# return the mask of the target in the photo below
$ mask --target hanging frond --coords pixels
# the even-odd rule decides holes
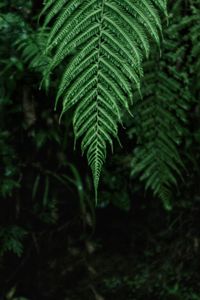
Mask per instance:
[[[166,39],[163,48],[162,58],[160,60],[153,57],[152,61],[147,62],[144,67],[145,71],[144,82],[142,90],[143,100],[138,99],[137,107],[137,111],[134,125],[137,129],[138,145],[134,151],[134,156],[132,162],[132,177],[140,173],[140,179],[145,182],[146,189],[150,188],[163,202],[166,209],[171,209],[172,187],[177,185],[177,178],[181,176],[181,172],[184,167],[182,160],[180,156],[179,147],[182,137],[185,133],[187,120],[187,111],[190,107],[191,97],[188,78],[184,71],[184,67],[180,68],[185,59],[187,49],[185,45],[180,45],[180,34],[176,25],[171,24],[165,35]]]
[[[52,61],[46,73],[46,77],[60,64],[66,65],[57,94],[56,103],[62,98],[63,107],[62,114],[75,105],[75,110],[73,120],[75,139],[82,138],[82,153],[86,152],[89,164],[92,169],[95,191],[97,191],[101,169],[106,157],[106,145],[110,144],[113,149],[113,137],[117,138],[118,133],[118,122],[121,122],[121,109],[125,108],[129,113],[132,102],[132,92],[135,85],[140,91],[140,81],[143,74],[142,63],[144,56],[149,57],[151,38],[159,45],[161,36],[161,24],[159,10],[166,14],[166,0],[139,0],[135,1],[129,0],[59,0],[54,1],[48,0],[42,13],[47,14],[44,23],[45,27],[53,23],[47,43],[47,52],[52,54]],[[68,64],[69,55],[73,57]]]

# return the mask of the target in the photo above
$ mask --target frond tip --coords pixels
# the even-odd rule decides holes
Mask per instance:
[[[117,125],[120,120],[120,111],[124,108],[129,111],[129,107],[132,102],[132,94],[133,84],[140,90],[140,79],[143,73],[142,68],[142,61],[144,56],[148,57],[150,46],[149,42],[150,36],[159,45],[161,33],[161,24],[158,10],[166,10],[165,0],[146,0],[140,1],[122,0],[92,0],[88,1],[78,0],[58,0],[54,1],[48,0],[43,12],[47,14],[44,26],[54,21],[47,44],[47,52],[51,52],[53,59],[47,71],[47,75],[55,68],[66,61],[68,56],[73,54],[73,59],[66,66],[59,87],[56,102],[63,98],[63,113],[76,105],[73,121],[75,138],[82,137],[81,150],[87,153],[87,158],[93,174],[95,191],[96,195],[102,166],[106,157],[106,146],[108,142],[113,147],[112,136],[117,137]]]

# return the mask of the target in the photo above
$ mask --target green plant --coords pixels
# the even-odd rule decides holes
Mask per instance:
[[[15,44],[17,48],[17,49],[21,54],[21,58],[23,62],[28,64],[28,68],[33,71],[35,71],[44,75],[45,71],[50,63],[50,59],[46,54],[45,56],[44,51],[46,44],[46,43],[48,36],[48,31],[46,32],[42,31],[44,30],[33,31],[31,31],[30,27],[29,30],[28,30],[22,34],[16,42]],[[44,85],[46,89],[47,90],[49,86],[49,82],[48,77],[45,81]]]
[[[106,143],[110,143],[112,151],[113,147],[112,135],[118,139],[118,122],[122,123],[126,117],[123,109],[128,110],[129,114],[135,116],[133,131],[135,131],[140,145],[135,148],[132,164],[132,175],[143,174],[140,178],[146,182],[146,188],[150,187],[156,196],[162,199],[166,209],[171,209],[171,196],[172,186],[177,184],[177,175],[181,178],[184,167],[178,148],[186,133],[187,112],[194,97],[190,90],[190,75],[187,66],[182,66],[182,61],[187,58],[189,62],[192,58],[197,61],[195,70],[191,70],[192,74],[198,70],[198,25],[198,6],[195,1],[190,5],[191,16],[178,16],[175,21],[174,15],[180,12],[180,2],[173,4],[171,10],[170,23],[164,33],[164,40],[160,46],[162,31],[159,10],[167,16],[166,1],[146,1],[133,3],[127,0],[126,5],[118,1],[111,3],[94,1],[90,3],[73,0],[69,2],[59,0],[58,2],[47,1],[40,15],[46,15],[43,29],[30,35],[26,35],[17,42],[19,50],[23,50],[22,57],[25,61],[29,61],[29,66],[42,73],[47,87],[49,83],[49,77],[55,68],[64,73],[58,89],[56,100],[56,107],[60,98],[63,98],[63,105],[62,114],[76,106],[73,116],[73,122],[75,137],[75,145],[78,138],[82,137],[82,154],[86,151],[89,164],[92,170],[96,197],[102,165],[106,157]],[[191,27],[182,44],[181,37],[183,30],[187,30],[188,23]],[[160,58],[151,39],[155,40],[162,54]],[[192,47],[191,55],[187,57],[188,49],[188,39]],[[130,104],[134,104],[134,109],[130,108]],[[146,61],[143,65],[143,60],[146,55]]]
[[[162,0],[155,1],[147,0],[133,2],[129,0],[123,1],[116,0],[111,2],[105,0],[99,1],[95,0],[90,2],[77,0],[69,1],[59,0],[55,1],[47,1],[42,13],[47,15],[44,22],[44,28],[53,22],[49,35],[46,50],[48,54],[52,55],[52,61],[47,69],[45,79],[58,66],[62,63],[66,64],[56,98],[56,105],[60,98],[63,98],[62,115],[76,104],[76,108],[73,117],[73,122],[75,137],[75,141],[82,136],[82,152],[87,152],[87,158],[93,174],[95,193],[97,194],[99,179],[103,163],[106,157],[106,142],[113,148],[112,136],[118,139],[117,125],[121,120],[122,108],[125,108],[131,115],[130,106],[133,101],[132,91],[134,84],[140,92],[140,81],[143,74],[142,62],[144,56],[148,57],[150,49],[150,38],[155,40],[159,46],[162,30],[159,12],[166,13],[166,1]],[[70,62],[65,61],[71,55]]]
[[[185,168],[180,153],[179,148],[184,139],[187,134],[187,114],[192,103],[193,97],[189,88],[189,75],[185,66],[180,64],[186,60],[187,48],[187,44],[182,43],[181,37],[181,33],[185,26],[185,19],[180,19],[172,17],[169,25],[166,31],[164,32],[165,40],[162,47],[162,57],[158,60],[156,54],[144,64],[144,80],[142,86],[142,92],[143,98],[136,101],[136,116],[131,130],[136,134],[138,144],[134,150],[131,175],[135,177],[140,174],[140,180],[145,181],[145,189],[151,188],[156,196],[158,196],[163,202],[164,206],[167,210],[171,210],[172,206],[172,186],[178,186],[178,179],[182,178],[182,173]]]
[[[0,253],[1,256],[8,251],[10,251],[17,255],[17,256],[21,256],[23,252],[23,240],[27,234],[27,231],[22,228],[23,227],[15,226],[16,225],[12,226],[0,227],[0,240],[1,244]]]
[[[15,293],[16,295],[16,286],[13,286],[6,294],[5,299],[8,300],[29,300],[28,298],[16,296]]]

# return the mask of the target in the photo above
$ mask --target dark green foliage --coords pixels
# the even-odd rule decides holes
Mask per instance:
[[[42,1],[0,0],[0,238],[0,300],[62,299],[81,300],[95,299],[136,300],[200,300],[199,274],[200,236],[199,222],[200,206],[200,80],[200,6],[198,0],[182,1],[169,1],[167,15],[164,0],[122,0],[104,1],[107,6],[100,50],[94,45],[100,34],[99,23],[101,19],[99,10],[103,1],[50,0],[44,6]],[[84,86],[93,79],[90,70],[94,67],[97,51],[101,57],[101,72],[111,80],[112,87],[101,81],[102,100],[98,109],[104,118],[99,127],[104,132],[99,136],[92,136],[87,150],[89,160],[93,158],[93,147],[99,142],[98,161],[94,171],[96,186],[108,143],[113,146],[113,153],[108,155],[102,173],[97,206],[95,208],[92,180],[87,165],[79,150],[74,152],[74,133],[84,141],[85,136],[95,130],[97,98],[76,97],[81,89],[77,82]],[[142,23],[142,16],[123,4],[131,3],[141,10],[147,21]],[[62,118],[54,110],[56,96],[59,106],[64,104]],[[75,11],[61,10],[63,3]],[[93,93],[98,89],[96,84],[86,92]],[[134,45],[133,49],[125,42],[127,38]],[[126,36],[120,36],[119,27]],[[118,25],[114,30],[112,20]],[[85,15],[80,14],[86,6]],[[81,38],[83,32],[89,34]],[[72,5],[79,2],[78,8]],[[129,79],[127,71],[132,72]],[[120,11],[120,18],[115,17]],[[64,99],[70,93],[70,98]],[[70,91],[76,92],[73,96]]]
[[[3,228],[0,227],[0,236],[1,244],[0,255],[2,255],[8,251],[11,251],[18,256],[21,256],[23,251],[23,240],[27,233],[23,228],[16,226],[7,227]]]
[[[19,256],[23,253],[23,237],[27,231],[28,240],[32,239],[32,232],[36,230],[39,223],[50,227],[58,222],[58,200],[61,196],[64,189],[72,194],[78,184],[71,173],[66,156],[66,143],[64,139],[67,125],[61,129],[58,125],[58,116],[50,114],[49,104],[42,90],[38,101],[39,87],[43,73],[50,59],[43,55],[43,48],[47,34],[42,31],[35,29],[37,21],[36,17],[29,19],[32,8],[31,2],[27,1],[25,7],[21,1],[12,1],[2,4],[0,16],[0,61],[1,65],[0,78],[0,195],[2,207],[0,215],[0,250],[2,255],[9,251],[13,252]],[[78,205],[76,199],[74,205]],[[48,87],[48,81],[45,86]]]
[[[200,15],[200,9],[198,1],[196,5],[192,5],[191,8],[193,15],[192,19],[191,17],[191,23],[189,39],[190,38],[192,42],[191,60],[190,62],[191,66],[191,70],[194,75],[194,86],[197,93],[197,95],[199,95],[199,91],[200,83],[199,85],[200,79],[200,32],[200,21],[199,23]]]
[[[187,114],[194,98],[189,89],[189,82],[190,80],[186,65],[181,65],[182,61],[187,61],[187,45],[182,43],[181,37],[181,33],[185,26],[184,19],[176,19],[172,15],[169,26],[164,34],[165,38],[162,48],[162,57],[159,59],[154,55],[151,60],[147,61],[144,66],[145,74],[142,89],[143,100],[138,99],[136,103],[136,112],[134,126],[139,145],[134,150],[134,156],[132,162],[132,176],[136,176],[139,172],[141,174],[140,179],[145,182],[145,189],[151,188],[156,196],[162,200],[166,209],[171,209],[172,193],[172,185],[178,186],[178,179],[182,178],[182,172],[185,167],[179,152],[179,148],[184,138],[187,134]]]
[[[12,131],[10,131],[8,125],[9,121],[7,121],[19,112],[19,105],[13,105],[12,94],[16,87],[17,80],[22,76],[23,66],[22,62],[17,57],[13,47],[8,51],[13,39],[16,40],[19,36],[25,25],[24,20],[17,14],[6,12],[4,14],[0,14],[0,64],[1,68],[0,73],[0,193],[1,197],[5,198],[12,195],[14,189],[19,188],[19,183],[18,179],[19,174],[19,170],[16,164],[17,156],[15,149],[12,144],[13,138]],[[1,8],[7,5],[2,3]]]
[[[21,55],[21,59],[25,62],[23,63],[27,63],[30,70],[35,71],[40,73],[44,76],[46,68],[48,68],[48,66],[50,62],[50,58],[44,54],[44,48],[45,50],[48,35],[48,31],[46,32],[39,30],[36,32],[31,32],[31,29],[29,29],[29,32],[24,32],[22,36],[18,39],[16,43],[17,51],[22,54]],[[48,89],[49,85],[48,79],[46,79],[44,84],[46,89]]]
[[[12,195],[13,189],[15,189],[19,187],[19,181],[18,183],[16,179],[15,181],[15,176],[17,175],[18,171],[15,165],[16,157],[15,158],[16,155],[13,148],[12,147],[9,143],[10,138],[10,133],[7,131],[2,131],[0,134],[0,146],[1,166],[1,170],[5,170],[2,172],[0,177],[1,179],[0,191],[1,197],[5,198]]]

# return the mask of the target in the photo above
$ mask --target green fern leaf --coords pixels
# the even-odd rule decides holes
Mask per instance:
[[[21,54],[23,61],[27,64],[29,69],[38,72],[42,74],[42,77],[45,73],[45,71],[50,63],[50,57],[44,54],[44,50],[46,45],[46,43],[48,36],[48,31],[39,30],[35,32],[29,31],[27,30],[15,43],[17,49]],[[47,77],[46,76],[45,84],[45,88],[48,89],[49,82]]]
[[[121,122],[121,112],[123,108],[130,112],[130,106],[133,100],[132,95],[134,84],[140,91],[140,83],[143,73],[142,62],[144,56],[148,57],[150,49],[150,41],[151,37],[159,46],[161,34],[161,24],[159,11],[166,11],[166,2],[162,0],[145,0],[141,1],[123,0],[92,0],[88,1],[78,0],[58,0],[54,1],[48,0],[42,13],[47,13],[44,26],[48,25],[53,21],[47,44],[47,52],[52,54],[52,61],[46,72],[46,77],[59,65],[66,64],[57,94],[56,103],[62,98],[63,102],[62,114],[75,105],[75,109],[73,121],[75,139],[82,138],[82,153],[86,152],[89,164],[92,170],[94,182],[95,192],[97,191],[102,166],[105,160],[107,143],[113,148],[112,138],[117,136],[118,122]],[[67,62],[68,55],[73,55],[71,62]]]
[[[140,180],[145,182],[145,189],[151,189],[156,197],[157,195],[162,201],[166,210],[170,210],[172,197],[172,187],[178,185],[177,177],[182,177],[182,170],[184,166],[180,155],[178,146],[182,138],[186,132],[185,125],[187,121],[186,113],[189,108],[189,104],[191,100],[191,95],[189,91],[189,81],[186,75],[184,68],[177,70],[177,60],[183,60],[187,51],[187,47],[183,44],[180,45],[180,30],[182,22],[178,22],[178,27],[174,24],[170,25],[165,34],[166,39],[163,45],[162,56],[159,60],[155,54],[151,61],[147,61],[144,65],[145,74],[142,88],[143,100],[138,99],[136,103],[136,116],[133,126],[137,128],[136,132],[138,140],[138,145],[134,151],[132,163],[132,176],[140,175]]]
[[[189,19],[191,28],[190,33],[190,37],[192,45],[191,58],[191,65],[193,65],[194,70],[191,71],[195,73],[194,79],[195,78],[194,86],[196,87],[197,95],[200,87],[199,81],[200,83],[200,6],[198,0],[195,6],[195,2],[192,6],[191,4],[192,16],[189,17]]]

